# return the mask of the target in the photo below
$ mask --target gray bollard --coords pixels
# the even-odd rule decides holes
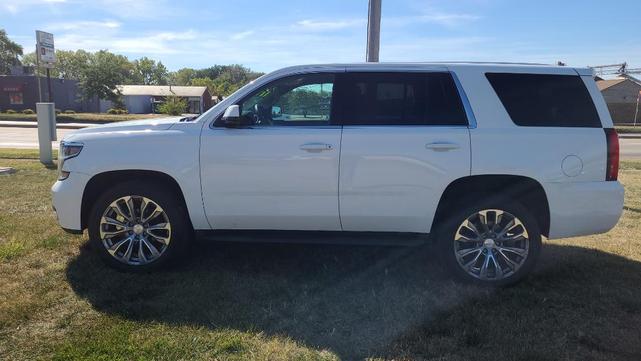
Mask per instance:
[[[41,164],[52,165],[53,163],[53,158],[51,142],[56,139],[55,103],[36,103],[38,129],[39,151]]]

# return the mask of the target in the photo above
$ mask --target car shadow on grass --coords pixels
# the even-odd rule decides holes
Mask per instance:
[[[532,277],[514,287],[496,290],[479,288],[454,282],[439,265],[431,247],[373,247],[283,244],[246,244],[197,242],[192,255],[185,264],[166,271],[147,274],[131,274],[115,271],[103,265],[86,244],[68,266],[67,277],[74,291],[87,300],[99,311],[132,320],[161,322],[173,325],[194,325],[213,329],[234,329],[289,337],[307,346],[328,350],[347,360],[376,356],[408,359],[440,357],[447,359],[553,359],[566,358],[641,359],[641,267],[639,263],[618,256],[577,247],[546,245],[542,254],[541,263]]]

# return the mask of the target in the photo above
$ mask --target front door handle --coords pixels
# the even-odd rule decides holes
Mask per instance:
[[[332,150],[333,148],[334,147],[330,144],[317,142],[313,142],[311,143],[307,143],[303,144],[299,147],[300,149],[308,152],[317,153],[324,151]]]
[[[441,152],[457,149],[461,147],[458,144],[450,142],[432,142],[434,143],[430,143],[426,144],[426,148],[434,151]]]

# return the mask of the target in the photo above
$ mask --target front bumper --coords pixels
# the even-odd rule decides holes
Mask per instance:
[[[547,195],[550,211],[550,230],[549,239],[579,236],[603,233],[607,232],[615,226],[622,214],[624,201],[624,187],[617,181],[601,181],[597,182],[573,182],[545,183],[544,187]]]
[[[90,178],[88,175],[72,171],[68,178],[64,180],[56,182],[51,189],[53,206],[59,225],[68,232],[73,233],[82,233],[82,227],[81,221],[82,199],[85,187]]]

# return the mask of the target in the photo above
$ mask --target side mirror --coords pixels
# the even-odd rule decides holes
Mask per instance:
[[[223,120],[228,121],[226,120],[230,120],[234,118],[239,118],[240,116],[240,112],[239,105],[232,105],[227,108],[226,109],[223,115]]]
[[[225,127],[234,128],[241,127],[249,125],[244,119],[244,118],[240,116],[240,110],[239,105],[230,105],[225,111],[222,117],[222,121]]]

